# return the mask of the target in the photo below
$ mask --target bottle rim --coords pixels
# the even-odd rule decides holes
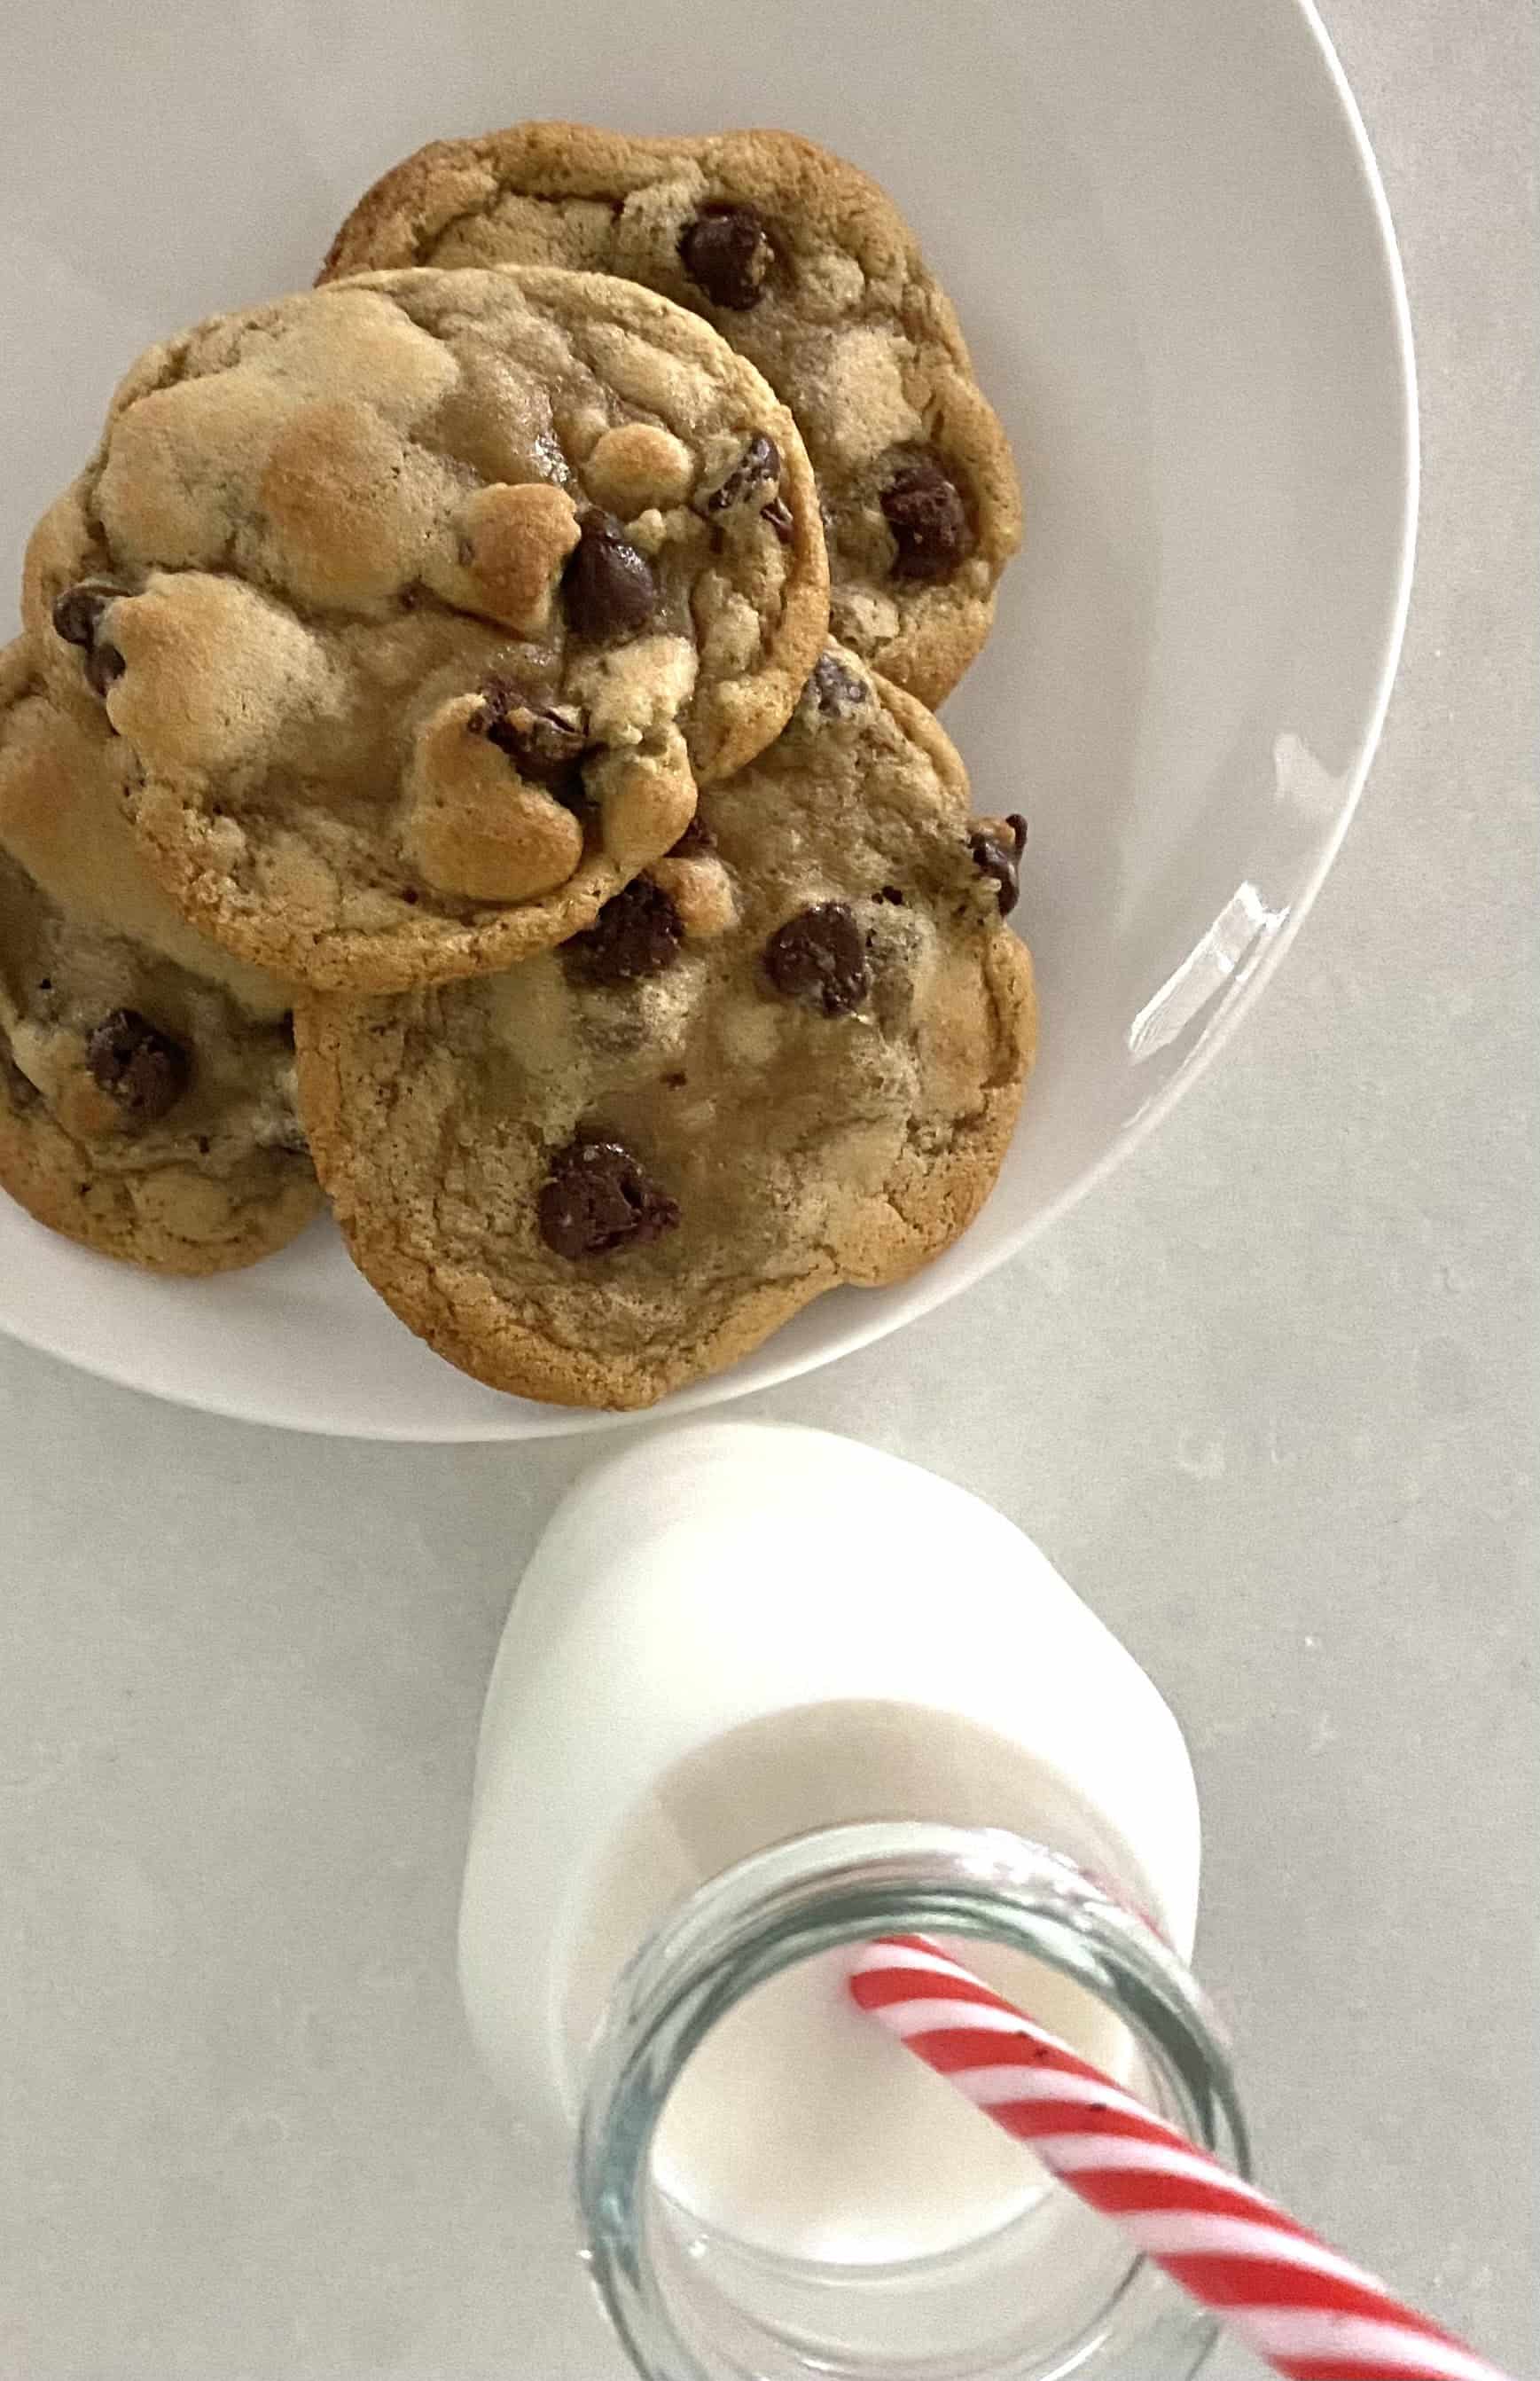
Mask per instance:
[[[869,1822],[819,1830],[752,1855],[699,1887],[654,1928],[619,1978],[587,2067],[575,2173],[586,2264],[613,2326],[644,2381],[722,2381],[751,2367],[730,2361],[703,2362],[678,2301],[681,2285],[654,2253],[650,2148],[666,2100],[684,2068],[709,2033],[746,1995],[802,1959],[888,1934],[937,1934],[995,1942],[1045,1962],[1103,2000],[1135,2035],[1163,2115],[1243,2178],[1251,2171],[1248,2135],[1226,2040],[1191,1972],[1151,1923],[1065,1856],[1009,1832],[912,1822]],[[1131,2250],[1119,2285],[1050,2360],[947,2366],[962,2381],[1073,2375],[1082,2381],[1128,2370],[1146,2381],[1175,2381],[1196,2371],[1214,2338],[1213,2322]]]

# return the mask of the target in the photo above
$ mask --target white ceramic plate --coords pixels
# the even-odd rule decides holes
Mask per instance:
[[[605,0],[150,0],[134,11],[24,9],[7,31],[0,104],[1,570],[8,571],[32,519],[85,456],[117,372],[150,338],[211,311],[306,284],[339,218],[369,178],[421,140],[545,113],[657,130],[783,124],[839,148],[887,183],[957,299],[983,381],[1006,417],[1026,479],[1029,528],[990,649],[947,710],[984,811],[1025,810],[1033,834],[1022,922],[1039,959],[1045,1038],[1028,1112],[994,1202],[962,1245],[909,1286],[825,1298],[731,1374],[674,1401],[682,1410],[787,1377],[876,1338],[973,1282],[1106,1173],[1213,1056],[1280,956],[1338,846],[1378,733],[1405,618],[1415,512],[1416,409],[1404,292],[1384,198],[1361,122],[1314,8],[1288,0],[727,0],[622,13]],[[413,1341],[350,1270],[329,1224],[255,1271],[203,1286],[158,1284],[54,1239],[0,1198],[0,1323],[25,1340],[114,1379],[220,1411],[320,1431],[422,1440],[514,1437],[593,1427],[597,1422],[485,1392]]]

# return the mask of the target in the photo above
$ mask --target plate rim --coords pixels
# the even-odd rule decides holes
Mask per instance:
[[[1287,956],[1341,849],[1380,743],[1404,643],[1414,575],[1421,498],[1421,415],[1414,339],[1403,263],[1382,174],[1357,100],[1315,0],[1287,0],[1313,40],[1353,150],[1361,182],[1369,201],[1390,303],[1400,403],[1399,426],[1403,445],[1400,530],[1393,599],[1364,727],[1334,818],[1282,922],[1225,1001],[1197,1046],[1094,1162],[1038,1213],[986,1247],[955,1259],[943,1279],[930,1267],[863,1318],[857,1313],[826,1342],[777,1358],[756,1350],[729,1371],[693,1385],[647,1410],[621,1412],[540,1406],[519,1399],[518,1412],[489,1410],[483,1423],[468,1416],[375,1425],[281,1410],[261,1394],[216,1396],[175,1385],[148,1385],[109,1350],[67,1353],[25,1323],[0,1317],[0,1330],[18,1344],[111,1385],[184,1409],[249,1424],[367,1444],[483,1445],[573,1436],[666,1422],[776,1388],[872,1346],[977,1286],[1075,1207],[1151,1135],[1229,1044]]]

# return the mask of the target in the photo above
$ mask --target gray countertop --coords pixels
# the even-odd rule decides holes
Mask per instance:
[[[862,1435],[962,1480],[1028,1527],[1165,1686],[1191,1735],[1208,1824],[1200,1969],[1236,2033],[1264,2175],[1295,2208],[1517,2370],[1540,2358],[1532,2273],[1536,2106],[1531,1916],[1535,1898],[1533,1186],[1534,820],[1533,12],[1523,0],[1337,0],[1332,26],[1381,157],[1409,272],[1424,407],[1424,512],[1409,641],[1387,738],[1356,826],[1296,951],[1234,1050],[1117,1178],[1010,1268],[895,1341],[742,1408]],[[593,1445],[407,1449],[309,1441],[155,1406],[0,1343],[0,2374],[8,2381],[590,2380],[620,2371],[570,2264],[559,2179],[487,2096],[461,2036],[450,1944],[475,1716],[522,1549]],[[1001,1334],[1021,1357],[1007,1395],[990,1356]]]

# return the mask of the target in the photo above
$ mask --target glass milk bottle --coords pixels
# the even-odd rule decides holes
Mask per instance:
[[[1191,1766],[1176,1721],[1148,1679],[1026,1538],[989,1507],[912,1466],[815,1431],[725,1422],[655,1436],[585,1478],[552,1519],[518,1592],[490,1686],[481,1740],[460,1926],[461,1988],[481,2055],[523,2119],[570,2145],[592,2273],[635,2364],[652,2381],[1170,2381],[1196,2371],[1213,2338],[1210,2321],[1008,2139],[849,2003],[849,1945],[917,1929],[946,1940],[1003,1992],[1237,2166],[1246,2144],[1225,2060],[1188,1969],[1197,1908],[1200,1827]]]

